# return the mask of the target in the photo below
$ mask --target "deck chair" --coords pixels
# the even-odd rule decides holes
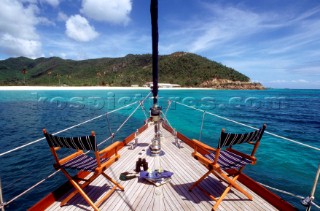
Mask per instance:
[[[46,129],[42,129],[45,136],[51,151],[54,157],[55,161],[54,167],[61,170],[75,189],[61,202],[60,206],[64,206],[70,199],[78,193],[82,196],[89,205],[95,210],[99,210],[98,207],[118,188],[123,191],[124,188],[104,172],[111,164],[118,160],[120,156],[117,152],[120,144],[120,142],[116,142],[111,145],[100,151],[98,149],[94,132],[90,136],[74,137],[60,137],[47,133]],[[95,203],[92,201],[84,191],[84,188],[97,178],[99,175],[103,175],[107,180],[111,181],[114,185],[100,200]],[[70,176],[69,172],[65,169],[75,169],[79,171],[89,172],[90,177],[85,179],[82,183],[76,181],[80,178]],[[62,148],[69,148],[73,153],[62,158],[59,158],[57,151]],[[94,151],[95,158],[88,155],[83,151]],[[60,155],[63,153],[59,153]]]
[[[206,173],[189,188],[190,192],[196,186],[216,202],[211,210],[216,210],[219,205],[231,189],[232,188],[236,189],[245,195],[248,199],[252,200],[252,196],[236,183],[237,180],[244,168],[248,164],[255,164],[256,162],[255,154],[260,142],[262,136],[266,127],[265,123],[261,129],[248,133],[242,134],[238,134],[226,133],[224,129],[222,129],[217,149],[204,144],[196,140],[193,140],[194,146],[194,151],[192,154],[194,158],[208,168],[208,172]],[[212,173],[218,178],[225,181],[228,185],[219,198],[215,197],[209,193],[199,185],[203,180]],[[238,144],[246,144],[244,143],[253,145],[252,149],[251,154],[247,154],[234,149],[232,146]]]

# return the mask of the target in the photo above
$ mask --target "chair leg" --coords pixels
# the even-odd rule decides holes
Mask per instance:
[[[251,195],[236,183],[237,180],[240,175],[240,174],[237,175],[232,178],[234,179],[230,179],[227,175],[223,174],[220,175],[224,176],[227,181],[231,186],[230,188],[233,187],[238,190],[238,191],[242,193],[250,200],[252,200],[253,199],[252,195]]]
[[[74,187],[77,191],[75,192],[77,193],[79,192],[80,194],[85,200],[95,211],[99,211],[98,207],[97,207],[87,195],[82,189],[72,178],[65,169],[61,168],[62,173],[63,172],[70,182]],[[68,198],[71,194],[67,197]],[[74,193],[73,197],[75,195]]]
[[[111,187],[113,188],[107,192],[100,200],[96,202],[96,204],[98,207],[115,191],[117,187],[122,191],[124,191],[124,188],[118,183],[106,174],[103,172],[101,172],[102,175],[116,186]]]
[[[216,198],[212,196],[203,189],[200,186],[199,188],[207,194],[211,199],[216,200],[216,202],[213,207],[212,210],[217,210],[217,209],[219,205],[223,200],[231,189],[233,187],[243,194],[250,200],[252,200],[252,196],[246,191],[236,183],[237,180],[240,175],[240,174],[234,176],[232,179],[227,176],[229,175],[227,175],[221,171],[215,172],[214,170],[210,170],[205,174],[190,187],[189,190],[190,192],[195,187],[211,173],[212,173],[218,178],[223,180],[228,183],[228,187],[227,187],[219,198],[220,199],[216,199]]]
[[[77,190],[78,188],[78,190],[80,194],[85,200],[95,211],[99,211],[99,209],[92,201],[87,195],[78,185],[75,181],[72,180],[70,181]]]
[[[227,194],[231,189],[232,185],[230,183],[229,185],[224,191],[217,201],[213,207],[213,210],[217,210],[217,209],[219,205],[223,200]]]
[[[104,196],[97,202],[96,203],[97,206],[99,207],[105,200],[109,198],[110,195],[114,192],[117,187],[115,186],[113,186],[113,188],[107,192],[105,196]]]
[[[204,179],[211,173],[211,170],[210,170],[205,174],[198,180],[189,188],[189,191],[193,191],[191,190],[195,187]]]
[[[78,189],[75,188],[75,190],[69,194],[66,198],[61,201],[60,206],[62,207],[63,206],[71,199],[78,193]]]
[[[110,181],[121,190],[124,191],[124,188],[118,183],[106,174],[103,172],[102,171],[102,175]]]
[[[78,190],[79,189],[76,189],[68,195],[60,204],[61,208],[63,206],[78,193],[79,193]],[[87,186],[100,175],[97,174],[92,176],[87,180],[86,181],[86,182],[82,184],[81,185],[77,183],[81,189],[85,188]],[[72,180],[73,180],[70,175],[69,175]]]
[[[233,186],[237,190],[242,193],[250,200],[252,200],[252,196],[248,193],[241,187],[236,183],[237,180],[240,175],[233,176],[235,177],[231,179],[228,176],[221,172],[220,174],[229,184],[227,188],[224,191],[213,207],[212,210],[217,210],[217,209],[219,205],[226,196]]]

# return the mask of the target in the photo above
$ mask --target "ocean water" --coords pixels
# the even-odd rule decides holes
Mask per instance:
[[[146,90],[74,91],[23,91],[0,91],[0,164],[1,168],[0,173],[3,189],[3,196],[5,201],[10,201],[16,196],[39,181],[45,178],[54,171],[52,165],[53,159],[45,140],[41,140],[33,144],[7,154],[3,153],[42,138],[42,129],[45,128],[51,133],[57,132],[69,127],[73,127],[59,135],[70,135],[89,134],[93,129],[96,133],[98,142],[102,142],[123,123],[134,110],[137,104],[130,106],[106,116],[105,113],[141,99],[150,92]],[[250,129],[229,120],[260,128],[266,122],[267,132],[276,134],[320,149],[320,90],[267,89],[262,91],[224,90],[159,90],[159,102],[171,125],[175,128],[191,138],[198,139],[216,148],[219,135],[222,127],[231,132],[250,131]],[[263,184],[298,195],[305,196],[309,195],[320,160],[320,151],[285,140],[265,133],[256,155],[258,160],[256,165],[246,167],[245,173],[257,181]],[[24,195],[10,203],[5,210],[25,210],[66,181],[62,173],[58,173]],[[121,140],[141,126],[146,116],[152,103],[152,99],[148,99],[145,104],[145,109],[139,108],[116,135],[115,140]],[[282,193],[274,192],[301,210],[300,199]],[[182,103],[195,108],[208,111],[205,115],[201,112],[178,104]],[[320,202],[320,185],[317,185],[316,202]],[[102,116],[92,121],[82,123],[100,115]],[[101,147],[107,146],[111,141],[104,143]],[[173,100],[169,107],[167,99]],[[212,113],[220,116],[209,115]]]

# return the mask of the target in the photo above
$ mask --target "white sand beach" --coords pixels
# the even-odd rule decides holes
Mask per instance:
[[[0,90],[3,91],[10,91],[29,90],[150,90],[150,88],[148,87],[115,87],[95,86],[48,86],[0,86]],[[210,88],[185,88],[181,87],[179,88],[158,88],[161,90],[188,90],[192,89],[193,90],[213,90]]]

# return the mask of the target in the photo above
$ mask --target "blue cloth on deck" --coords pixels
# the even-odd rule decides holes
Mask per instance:
[[[148,179],[152,179],[156,180],[160,179],[169,178],[173,175],[173,172],[168,171],[164,170],[163,172],[153,171],[152,171],[150,176],[150,173],[147,171],[141,171],[140,174],[139,178]]]

